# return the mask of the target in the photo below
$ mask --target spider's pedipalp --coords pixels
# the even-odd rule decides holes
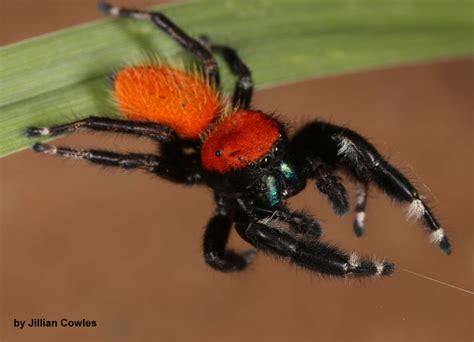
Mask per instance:
[[[349,202],[347,192],[342,182],[340,177],[336,176],[332,170],[325,164],[319,161],[313,168],[311,175],[313,177],[316,179],[316,185],[320,192],[326,195],[328,199],[331,204],[333,209],[336,214],[341,216],[346,214],[349,210]]]

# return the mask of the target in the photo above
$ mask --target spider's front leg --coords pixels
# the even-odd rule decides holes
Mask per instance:
[[[356,209],[359,215],[355,220],[363,225],[364,211],[367,193],[367,184],[372,183],[396,201],[409,203],[408,215],[423,221],[424,225],[431,230],[431,238],[441,249],[445,254],[450,254],[451,246],[449,241],[440,225],[430,209],[422,199],[416,189],[403,174],[385,160],[375,148],[365,139],[357,133],[346,128],[323,122],[316,121],[307,125],[296,134],[291,143],[292,150],[299,160],[309,159],[320,160],[335,168],[341,168],[347,171],[362,185],[358,192],[358,203]]]
[[[362,259],[355,253],[349,255],[335,247],[323,243],[314,237],[295,233],[294,229],[285,229],[285,224],[293,225],[292,222],[281,220],[276,215],[265,219],[258,219],[248,216],[246,221],[242,216],[236,224],[237,231],[242,238],[253,245],[260,250],[280,257],[287,258],[294,264],[313,271],[324,274],[343,277],[348,276],[364,277],[369,276],[387,276],[393,273],[394,269],[394,264],[383,262],[374,262]]]

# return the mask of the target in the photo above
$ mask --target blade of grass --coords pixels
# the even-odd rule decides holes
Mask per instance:
[[[167,7],[160,9],[192,35],[207,34],[216,42],[228,44],[236,48],[252,69],[257,88],[324,75],[442,58],[468,56],[474,52],[472,0],[378,0],[226,0],[208,0]],[[115,114],[108,105],[106,76],[125,63],[138,60],[151,51],[168,59],[182,59],[184,55],[179,47],[150,23],[124,19],[114,20],[107,19],[0,48],[0,157],[9,154],[31,145],[31,141],[22,136],[26,126],[57,124],[93,114],[108,116]],[[228,72],[223,72],[225,89],[230,89],[233,81]]]

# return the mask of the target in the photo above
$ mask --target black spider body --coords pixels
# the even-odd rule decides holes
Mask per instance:
[[[239,235],[258,250],[287,259],[294,264],[319,273],[337,276],[384,276],[393,273],[394,264],[362,259],[355,253],[349,254],[320,240],[321,229],[317,221],[302,212],[290,210],[286,205],[286,199],[297,194],[307,186],[308,180],[315,181],[317,188],[326,196],[337,215],[344,215],[350,210],[347,193],[336,171],[345,171],[358,185],[355,213],[354,230],[359,237],[364,231],[365,208],[369,183],[374,185],[399,202],[409,204],[409,214],[420,220],[431,232],[432,239],[446,254],[450,254],[450,244],[438,222],[409,180],[387,162],[365,138],[346,128],[319,121],[311,122],[290,137],[282,123],[272,116],[250,108],[253,85],[250,71],[232,48],[214,44],[204,37],[199,40],[191,38],[161,13],[119,8],[100,2],[99,9],[108,15],[150,20],[200,60],[206,78],[215,89],[219,89],[219,72],[213,53],[221,54],[237,79],[232,101],[234,107],[228,117],[212,118],[202,126],[210,131],[202,140],[159,121],[125,120],[93,117],[63,125],[44,128],[29,128],[26,132],[27,137],[54,135],[85,128],[93,130],[119,132],[149,137],[160,145],[160,154],[119,153],[101,150],[77,150],[37,143],[33,146],[34,151],[81,159],[98,164],[129,169],[142,169],[174,182],[187,185],[199,184],[213,188],[217,209],[207,226],[204,236],[203,249],[206,262],[216,270],[227,272],[242,270],[252,261],[255,251],[238,253],[225,247],[233,225]],[[151,69],[139,72],[165,73],[170,70]],[[187,77],[173,70],[173,77]]]

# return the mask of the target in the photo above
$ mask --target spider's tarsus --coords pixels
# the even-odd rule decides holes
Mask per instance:
[[[102,1],[98,0],[100,1],[97,1],[97,7],[98,11],[103,12],[101,13],[109,14],[111,10],[113,7],[112,5],[106,2]]]
[[[42,153],[47,152],[52,150],[52,148],[51,146],[47,144],[41,143],[37,142],[39,143],[35,143],[32,147],[33,151],[37,152],[41,152]]]
[[[150,12],[142,11],[131,9],[122,8],[117,6],[112,5],[108,2],[98,1],[97,6],[98,11],[106,15],[114,17],[123,17],[128,18],[143,19],[147,20],[151,19],[152,15]]]
[[[451,244],[446,236],[444,236],[438,243],[438,245],[441,249],[446,255],[450,255],[452,250],[451,248]]]
[[[50,134],[50,130],[48,128],[42,127],[30,127],[26,129],[24,135],[28,138],[40,136],[46,136]]]
[[[383,276],[389,276],[393,274],[395,270],[395,265],[392,263],[383,263],[382,273],[381,271],[380,275]]]
[[[359,225],[359,221],[358,223],[356,220],[354,220],[353,225],[353,230],[356,236],[358,237],[362,237],[364,235],[365,231],[364,227]]]

